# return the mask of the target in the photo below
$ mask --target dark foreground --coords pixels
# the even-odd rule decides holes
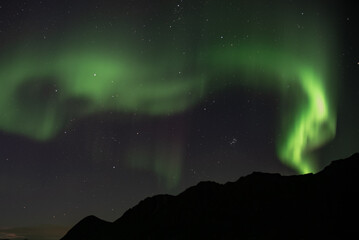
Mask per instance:
[[[316,174],[311,174],[296,176],[282,176],[278,174],[255,173],[223,185],[212,182],[202,182],[195,186],[188,189],[177,196],[160,195],[145,199],[136,206],[129,210],[120,218],[112,223],[101,220],[93,216],[86,217],[71,229],[61,240],[69,240],[156,239],[298,239],[346,239],[347,235],[357,236],[359,229],[357,217],[358,211],[359,154],[355,154],[347,159],[334,161],[322,171]]]

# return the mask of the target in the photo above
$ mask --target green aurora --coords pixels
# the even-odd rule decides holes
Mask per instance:
[[[85,30],[77,31],[76,27],[62,40],[55,40],[40,44],[31,37],[26,37],[3,52],[0,62],[0,79],[1,83],[0,106],[1,110],[0,125],[1,130],[25,136],[40,141],[46,141],[54,137],[59,133],[70,116],[82,117],[100,112],[113,111],[150,116],[163,116],[181,113],[199,104],[209,91],[222,89],[228,77],[235,77],[237,88],[245,86],[275,91],[283,98],[282,121],[277,125],[281,133],[277,143],[277,153],[282,162],[301,173],[317,172],[313,151],[335,137],[336,127],[336,118],[335,95],[333,91],[335,75],[330,66],[331,51],[334,40],[328,40],[332,33],[322,19],[315,17],[308,17],[304,28],[297,27],[297,18],[277,18],[266,23],[276,25],[276,33],[241,24],[221,23],[203,26],[203,31],[216,36],[206,39],[198,40],[194,53],[186,54],[179,49],[190,42],[190,34],[181,35],[184,24],[173,34],[182,38],[179,46],[163,41],[152,45],[146,54],[146,43],[139,44],[130,37],[125,30],[111,29],[100,34]],[[163,163],[169,155],[162,154],[163,161],[158,161],[152,167],[142,162],[145,154],[129,154],[130,165],[141,168],[148,168],[169,181],[175,176],[174,186],[180,177],[180,157],[170,166]],[[251,40],[237,41],[235,36],[249,27]],[[210,18],[217,13],[214,6],[206,10]],[[223,35],[217,34],[222,25],[227,26]],[[260,20],[267,22],[269,15]],[[174,150],[175,153],[180,155],[181,150]],[[236,15],[232,22],[237,20]]]

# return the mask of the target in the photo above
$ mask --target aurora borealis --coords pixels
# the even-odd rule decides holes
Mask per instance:
[[[252,75],[263,77],[256,83],[259,87],[270,84],[276,90],[282,85],[292,84],[298,86],[303,92],[300,106],[295,106],[293,124],[287,120],[288,112],[284,111],[282,115],[288,125],[283,134],[286,135],[279,146],[279,155],[284,162],[301,173],[315,172],[313,160],[305,158],[309,151],[319,146],[335,135],[335,108],[331,105],[327,87],[334,78],[333,74],[327,74],[326,63],[330,46],[325,46],[316,38],[312,27],[303,31],[303,39],[292,40],[297,36],[285,37],[281,40],[286,47],[272,47],[271,35],[267,36],[267,42],[235,45],[225,46],[212,50],[219,43],[203,40],[204,50],[198,50],[203,56],[199,57],[197,52],[193,53],[195,71],[185,72],[187,57],[182,56],[172,49],[161,49],[164,59],[154,63],[148,59],[143,60],[134,50],[121,49],[128,45],[125,41],[117,47],[103,39],[103,35],[116,36],[122,33],[101,33],[102,37],[93,36],[101,47],[95,50],[93,46],[81,46],[81,43],[72,42],[63,46],[55,40],[46,46],[30,45],[13,54],[10,67],[5,64],[1,72],[6,92],[2,96],[2,108],[8,113],[1,120],[1,125],[4,130],[20,134],[39,140],[47,140],[55,136],[63,127],[69,104],[80,104],[75,114],[81,116],[103,111],[136,112],[147,115],[159,115],[174,114],[184,111],[200,101],[206,90],[207,83],[213,75],[246,72],[246,78]],[[299,40],[305,43],[298,49],[293,47]],[[15,98],[18,104],[14,109],[14,103],[8,99]],[[320,31],[322,26],[317,26],[315,30]],[[220,79],[213,85],[220,85]],[[283,31],[282,26],[276,31]],[[259,35],[254,39],[262,39]],[[172,66],[166,66],[169,61]],[[242,78],[239,73],[238,79]]]
[[[267,80],[263,77],[257,82],[258,88],[262,85],[271,85],[268,87],[278,88],[291,85],[295,86],[302,91],[299,101],[299,106],[293,106],[294,110],[282,113],[284,120],[288,126],[284,126],[285,135],[278,146],[279,155],[283,162],[295,168],[298,172],[303,173],[315,172],[316,168],[314,166],[313,159],[308,158],[307,154],[312,150],[321,145],[335,136],[336,120],[335,107],[331,105],[329,91],[326,87],[332,79],[326,79],[327,74],[324,72],[320,72],[320,66],[314,63],[310,64],[312,58],[302,59],[300,61],[295,53],[283,55],[280,50],[275,50],[269,51],[261,49],[255,45],[252,47],[248,47],[238,51],[232,49],[220,52],[226,54],[220,58],[224,68],[228,71],[232,72],[244,66],[244,70],[251,69],[249,74],[262,74],[266,76],[274,76],[269,78],[270,83],[262,83]],[[322,64],[325,60],[324,57],[321,61],[317,60]],[[288,88],[282,91],[288,91]],[[248,84],[252,83],[248,80]]]
[[[303,174],[318,171],[325,165],[324,156],[343,156],[357,149],[358,132],[347,130],[357,117],[356,112],[348,119],[349,106],[357,100],[350,96],[357,94],[358,84],[348,85],[354,78],[345,66],[357,56],[344,54],[343,42],[348,41],[345,32],[354,18],[344,6],[332,5],[319,1],[304,3],[300,1],[187,1],[183,0],[157,1],[91,1],[83,2],[19,1],[0,3],[0,109],[1,152],[0,159],[0,185],[11,206],[7,216],[12,221],[0,221],[0,227],[16,225],[16,217],[24,219],[19,226],[29,224],[30,215],[38,214],[37,223],[71,224],[84,214],[94,213],[105,218],[115,217],[145,196],[168,191],[174,193],[200,180],[230,181],[252,171],[266,171]],[[41,199],[49,199],[47,204],[40,204]],[[59,198],[64,198],[63,203],[58,204]],[[344,89],[349,93],[343,98]],[[351,62],[352,69],[358,64]]]

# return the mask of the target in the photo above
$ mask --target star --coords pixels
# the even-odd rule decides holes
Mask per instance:
[[[236,144],[237,140],[236,138],[233,138],[231,142],[230,141],[230,145],[232,145]]]

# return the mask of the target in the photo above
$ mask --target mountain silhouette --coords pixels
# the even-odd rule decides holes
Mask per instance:
[[[358,202],[359,154],[357,153],[346,159],[334,161],[319,173],[293,176],[255,172],[236,181],[223,184],[218,184],[214,182],[201,182],[197,185],[189,188],[177,196],[159,195],[145,199],[136,206],[130,209],[120,218],[112,223],[101,220],[93,216],[86,217],[71,229],[61,240],[85,240],[140,239],[281,239],[342,239],[346,236],[357,235]]]

